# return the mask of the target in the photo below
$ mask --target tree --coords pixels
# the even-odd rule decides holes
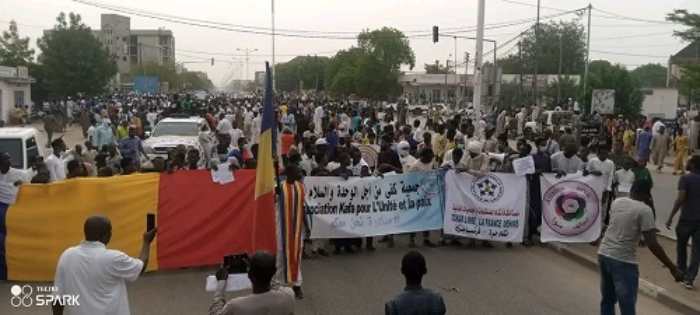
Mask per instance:
[[[642,87],[665,87],[666,85],[667,68],[659,64],[654,64],[650,63],[650,64],[643,65],[631,71],[631,75],[639,82]]]
[[[680,82],[679,90],[682,94],[687,96],[689,100],[690,104],[695,104],[700,103],[700,65],[686,65],[681,69],[682,75]]]
[[[357,93],[356,83],[355,80],[357,77],[359,66],[362,59],[367,57],[366,53],[362,49],[355,47],[345,50],[341,50],[331,59],[327,67],[326,74],[326,80],[329,84],[328,87],[331,93],[337,96],[348,96]]]
[[[57,24],[38,41],[38,45],[41,50],[38,60],[42,65],[45,75],[46,88],[51,96],[61,96],[74,95],[81,92],[90,95],[100,94],[104,91],[109,81],[117,72],[116,65],[101,44],[93,35],[89,27],[82,23],[80,15],[70,12],[66,21],[66,14],[61,12],[57,18]]]
[[[691,13],[686,10],[675,10],[667,15],[667,20],[681,25],[686,27],[686,29],[679,31],[674,31],[674,35],[682,39],[687,42],[695,42],[700,40],[700,14]],[[700,66],[688,64],[689,65],[682,65],[680,84],[680,91],[682,94],[687,96],[691,104],[699,102],[700,98],[698,91],[700,88]]]
[[[589,68],[589,82],[587,90],[584,92],[583,103],[586,108],[590,108],[591,97],[593,89],[615,89],[615,114],[620,114],[626,117],[634,117],[640,114],[643,95],[640,90],[639,82],[636,81],[627,69],[623,66],[618,64],[614,65],[607,61],[603,60],[595,60],[590,63]]]
[[[187,89],[196,90],[204,90],[208,91],[213,89],[214,87],[213,83],[209,79],[205,72],[194,72],[186,71],[179,74],[179,80],[183,87],[187,87]]]
[[[440,64],[439,60],[435,60],[435,64],[424,64],[424,68],[427,74],[441,74],[454,73],[454,70],[451,70],[446,67],[448,66],[444,66]]]
[[[27,66],[33,61],[34,50],[29,48],[29,37],[21,38],[19,35],[18,28],[16,23],[13,19],[9,24],[9,30],[3,32],[0,38],[0,65],[13,67],[20,66]]]
[[[304,89],[325,90],[326,86],[325,79],[326,69],[330,61],[329,57],[307,56],[298,56],[287,62],[275,65],[275,70],[277,89],[284,91],[294,91],[300,88]],[[303,85],[299,86],[301,82]]]
[[[698,40],[700,40],[700,14],[691,13],[686,10],[675,10],[671,13],[667,14],[667,20],[687,27],[687,29],[680,31],[674,31],[674,35],[686,41],[691,42]]]
[[[415,56],[409,44],[408,40],[401,31],[391,28],[385,27],[378,30],[364,31],[358,35],[358,46],[338,52],[331,60],[326,71],[326,82],[329,82],[329,89],[332,94],[339,96],[346,96],[353,94],[374,100],[382,100],[400,95],[401,87],[398,81],[401,65],[407,65],[412,69],[415,65]]]
[[[409,44],[408,40],[401,31],[393,28],[384,27],[380,29],[372,31],[363,31],[358,37],[358,46],[377,59],[378,64],[386,68],[391,71],[399,71],[401,64],[409,65],[409,69],[413,69],[415,65],[415,55]]]
[[[538,47],[540,51],[536,51],[535,38],[535,28],[530,28],[521,38],[522,52],[522,71],[526,74],[534,74],[534,61],[538,60],[538,74],[557,74],[559,69],[560,47],[562,59],[561,68],[563,74],[582,74],[585,64],[585,43],[584,28],[577,21],[565,22],[540,23]],[[499,60],[499,64],[503,69],[503,73],[521,73],[520,59],[517,50],[506,57]]]
[[[573,79],[568,76],[561,76],[561,82],[555,82],[548,84],[544,91],[543,95],[550,100],[550,104],[558,105],[562,103],[569,98],[575,99],[578,95],[578,91],[579,87]]]

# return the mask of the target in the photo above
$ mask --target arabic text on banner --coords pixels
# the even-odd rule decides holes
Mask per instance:
[[[458,173],[449,170],[445,176],[445,184],[446,196],[444,222],[444,233],[454,235],[479,239],[509,242],[522,242],[525,222],[526,208],[527,185],[525,177],[513,174],[491,173],[476,177],[467,173]]]
[[[433,171],[394,175],[386,175],[382,178],[378,177],[352,177],[347,180],[334,177],[306,177],[304,181],[306,196],[305,212],[311,232],[311,238],[341,238],[374,236],[441,229],[444,194],[441,171]]]
[[[583,176],[578,173],[557,179],[554,174],[546,174],[541,177],[542,207],[542,216],[541,239],[544,242],[556,241],[563,242],[593,242],[601,235],[601,217],[602,211],[601,198],[605,183],[602,177],[594,176]]]

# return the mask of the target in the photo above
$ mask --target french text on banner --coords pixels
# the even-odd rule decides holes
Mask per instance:
[[[305,212],[311,233],[311,238],[339,238],[362,237],[440,229],[442,225],[442,214],[444,195],[441,171],[433,171],[378,177],[350,178],[346,180],[335,177],[306,177],[304,181],[306,196]]]
[[[525,177],[513,174],[491,173],[481,176],[475,176],[468,173],[458,173],[452,170],[446,173],[445,178],[446,196],[444,222],[444,233],[454,235],[478,239],[511,242],[522,242],[525,222],[526,207],[527,185]]]

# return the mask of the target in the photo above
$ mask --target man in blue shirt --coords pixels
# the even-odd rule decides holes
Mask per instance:
[[[141,139],[136,136],[136,130],[132,125],[128,129],[128,137],[119,141],[119,150],[123,158],[129,158],[135,166],[135,169],[139,169],[140,163],[140,158],[139,153],[143,153],[144,157],[146,155],[144,151],[142,146]]]
[[[427,272],[427,268],[425,259],[422,254],[416,251],[410,251],[402,259],[401,271],[405,278],[406,284],[404,291],[385,304],[385,315],[442,315],[446,313],[446,308],[443,299],[439,294],[427,289],[423,288],[421,284],[422,278]]]
[[[652,134],[649,127],[645,127],[643,131],[642,131],[637,138],[636,149],[637,147],[637,157],[638,161],[648,162],[651,151]]]

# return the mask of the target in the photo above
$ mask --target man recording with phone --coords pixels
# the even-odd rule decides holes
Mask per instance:
[[[105,248],[112,236],[112,228],[110,220],[104,216],[90,216],[84,223],[85,240],[79,244],[65,250],[60,257],[56,269],[54,284],[57,296],[72,295],[79,295],[80,306],[64,306],[57,303],[53,304],[53,314],[64,314],[64,310],[69,314],[105,314],[126,315],[130,314],[126,285],[126,281],[133,282],[146,270],[150,254],[150,245],[157,233],[157,228],[153,227],[143,234],[143,244],[138,258],[133,258],[120,251]]]

